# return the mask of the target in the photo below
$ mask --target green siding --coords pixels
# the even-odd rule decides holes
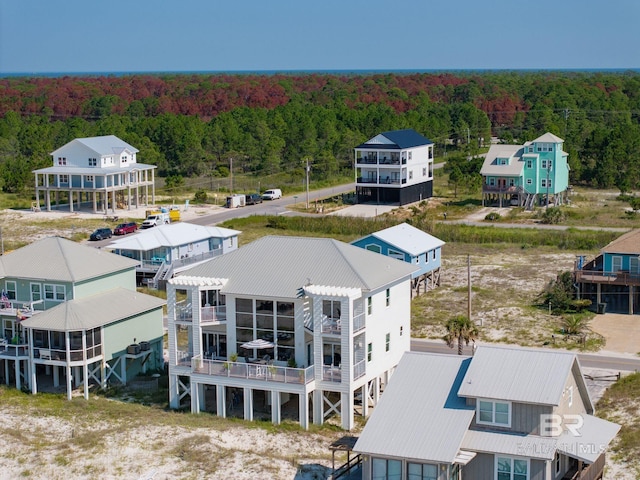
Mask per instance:
[[[103,340],[105,360],[110,360],[125,353],[128,346],[133,343],[135,338],[137,344],[141,341],[155,342],[162,341],[164,333],[163,324],[163,316],[162,307],[132,318],[127,319],[104,326]]]
[[[135,269],[126,270],[80,282],[75,285],[75,298],[84,298],[95,294],[100,293],[119,287],[125,288],[131,290],[136,290],[136,280]]]

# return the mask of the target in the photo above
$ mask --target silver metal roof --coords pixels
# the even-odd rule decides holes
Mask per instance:
[[[141,170],[147,170],[156,169],[158,166],[139,163],[134,163],[123,166],[95,167],[58,166],[54,166],[33,170],[35,172],[45,174],[54,174],[87,175],[92,175],[96,176],[114,174],[119,174]]]
[[[583,423],[580,427],[576,426],[580,436],[575,436],[572,432],[567,429],[557,438],[557,446],[558,450],[568,455],[590,463],[593,463],[606,448],[616,435],[620,429],[620,425],[601,419],[591,415],[581,414]]]
[[[566,382],[577,359],[574,353],[511,347],[480,346],[477,350],[460,388],[459,394],[466,397],[494,399],[534,404],[559,405]],[[586,398],[584,403],[591,402]],[[582,377],[575,379],[580,382]]]
[[[67,146],[73,143],[80,143],[92,150],[101,155],[111,155],[115,153],[119,153],[123,150],[127,150],[133,153],[137,153],[139,150],[114,135],[102,136],[81,138],[77,138],[69,142],[56,150],[50,154],[55,155],[61,150],[66,149]]]
[[[514,456],[520,456],[543,460],[553,460],[557,442],[557,437],[547,437],[514,433],[491,431],[468,430],[462,442],[462,448],[477,452],[481,452]]]
[[[162,307],[167,301],[148,295],[139,293],[135,291],[122,288],[117,288],[112,290],[80,299],[71,300],[37,314],[21,322],[24,327],[28,328],[59,331],[76,331],[95,328],[154,310]]]
[[[282,236],[266,236],[227,254],[208,261],[183,272],[180,276],[190,276],[229,279],[221,292],[228,294],[288,298],[298,298],[299,289],[306,285],[320,285],[336,287],[358,288],[364,291],[376,290],[404,278],[409,278],[416,269],[413,265],[329,238],[288,237]]]
[[[109,252],[84,245],[59,237],[47,237],[0,257],[0,263],[4,272],[4,276],[20,278],[74,282],[78,282],[100,276],[124,270],[134,269],[139,262]]]
[[[524,167],[524,163],[521,159],[523,146],[519,145],[506,145],[499,144],[491,146],[485,157],[481,171],[481,175],[519,176],[521,175]],[[500,165],[496,164],[496,158],[506,158],[510,159],[508,165]]]
[[[147,251],[161,247],[176,247],[211,238],[218,238],[225,239],[231,237],[238,236],[241,232],[236,230],[213,226],[203,226],[185,222],[181,222],[171,224],[163,225],[136,232],[135,234],[118,239],[105,246],[106,249],[123,249],[139,251]]]
[[[445,242],[432,235],[406,223],[404,223],[373,233],[370,235],[377,238],[388,244],[392,245],[409,254],[415,256],[442,246]]]
[[[474,408],[466,405],[465,400],[456,394],[462,377],[471,361],[469,357],[441,354],[429,354],[413,352],[406,352],[401,359],[373,414],[366,424],[353,450],[365,454],[414,459],[427,462],[453,463],[460,452],[460,446],[475,412]]]
[[[539,143],[562,143],[565,141],[564,140],[549,132],[548,132],[532,141],[534,142]]]

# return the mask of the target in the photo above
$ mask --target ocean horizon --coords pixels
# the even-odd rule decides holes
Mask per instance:
[[[142,75],[162,76],[179,75],[262,75],[266,76],[283,75],[309,75],[313,74],[321,75],[356,76],[387,74],[407,75],[416,74],[442,74],[446,73],[457,74],[515,73],[629,73],[640,73],[640,68],[629,67],[631,68],[549,68],[513,69],[508,68],[466,69],[349,69],[305,70],[229,70],[175,71],[119,71],[71,72],[0,72],[0,78],[39,77],[55,78],[68,76],[73,77],[102,77],[109,76],[118,77]]]

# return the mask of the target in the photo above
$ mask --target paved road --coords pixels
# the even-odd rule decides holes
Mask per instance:
[[[602,354],[576,353],[582,367],[622,371],[640,371],[640,358],[636,358],[628,356],[618,356]],[[431,340],[417,339],[411,339],[411,351],[422,352],[427,352],[447,354],[457,354],[457,347],[453,348],[449,348],[444,342]],[[464,355],[471,355],[471,347],[465,347]],[[509,345],[509,347],[518,348],[517,346]]]

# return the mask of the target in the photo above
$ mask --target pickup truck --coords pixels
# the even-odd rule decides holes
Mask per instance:
[[[157,213],[148,216],[141,225],[140,229],[145,229],[165,224],[169,224],[170,220],[169,213]]]

